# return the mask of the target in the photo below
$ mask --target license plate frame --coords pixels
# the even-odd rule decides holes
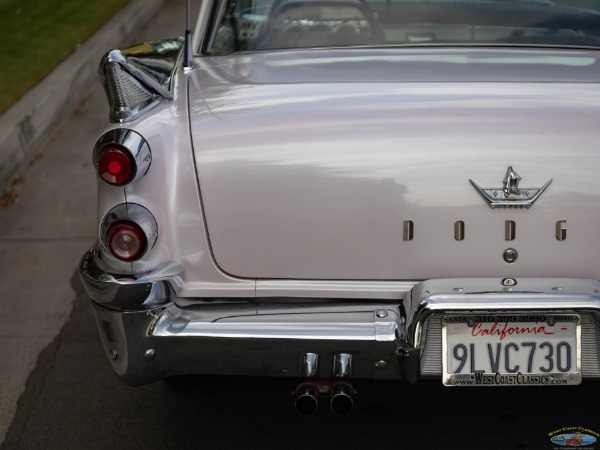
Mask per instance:
[[[445,314],[442,318],[442,381],[445,386],[521,386],[544,385],[549,386],[581,384],[581,316],[575,313],[527,313],[467,313]],[[477,356],[482,364],[477,366]]]

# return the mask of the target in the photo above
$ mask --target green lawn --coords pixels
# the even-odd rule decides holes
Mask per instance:
[[[64,59],[99,28],[129,0],[0,0],[0,30],[2,30],[0,40],[0,114],[4,113],[9,107]]]

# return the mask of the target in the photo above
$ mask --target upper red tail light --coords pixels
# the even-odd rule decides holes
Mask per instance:
[[[127,184],[132,181],[135,177],[137,169],[135,161],[130,152],[118,146],[106,146],[101,150],[98,158],[97,167],[99,176],[106,182],[113,185],[120,186]]]
[[[114,186],[123,186],[136,181],[146,174],[150,166],[151,160],[151,153],[147,142],[141,135],[132,130],[118,128],[109,131],[102,135],[95,144],[93,156],[93,161],[99,176],[105,182]]]

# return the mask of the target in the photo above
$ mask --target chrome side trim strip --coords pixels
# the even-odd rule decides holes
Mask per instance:
[[[377,300],[398,302],[403,299],[412,288],[419,282],[417,281],[339,281],[317,280],[260,280],[256,281],[256,297],[285,297],[328,298],[344,299],[348,298]]]
[[[304,313],[283,312],[277,309],[264,311],[259,308],[255,312],[251,306],[237,310],[216,310],[213,314],[209,308],[190,310],[170,307],[155,318],[150,327],[149,335],[159,337],[175,337],[261,339],[312,340],[394,342],[399,334],[400,320],[398,311],[388,310],[388,315],[382,318],[377,316],[376,311],[382,311],[374,305],[369,310],[356,311],[348,310],[346,304],[337,306],[315,307],[304,307]]]

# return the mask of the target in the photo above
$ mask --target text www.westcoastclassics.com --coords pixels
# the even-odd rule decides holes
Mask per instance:
[[[531,375],[519,373],[515,374],[502,374],[498,373],[494,374],[475,373],[470,379],[455,379],[450,381],[451,384],[456,385],[525,385],[563,385],[568,384],[568,380],[566,378],[556,379],[550,375]]]

